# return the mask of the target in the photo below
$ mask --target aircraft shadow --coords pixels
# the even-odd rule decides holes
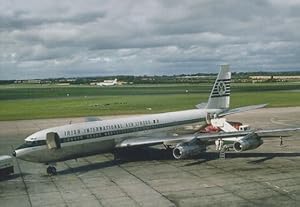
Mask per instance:
[[[115,160],[110,160],[102,162],[88,164],[76,167],[70,167],[66,169],[60,170],[56,173],[59,175],[64,175],[74,173],[82,173],[86,172],[105,168],[114,166],[119,165],[126,162],[145,161],[158,160],[170,160],[174,159],[172,155],[172,151],[164,149],[160,149],[150,148],[144,147],[146,148],[128,148],[125,150],[121,150],[117,152],[117,159]]]
[[[22,175],[19,173],[13,173],[15,174],[5,175],[0,175],[0,182],[3,181],[11,180],[21,177],[23,174],[23,176],[28,175],[30,174],[26,173],[22,173]]]
[[[148,161],[157,160],[173,160],[175,159],[172,154],[172,150],[161,149],[157,148],[149,147],[142,148],[128,148],[117,152],[117,160],[111,160],[103,162],[87,164],[82,166],[69,168],[57,172],[58,175],[62,175],[79,172],[82,173],[95,170],[101,169],[118,165],[128,162]],[[295,157],[300,156],[300,153],[250,153],[252,152],[247,153],[245,152],[241,153],[231,152],[226,152],[226,159],[243,158],[253,158],[258,157],[259,159],[251,161],[248,161],[248,163],[258,164],[276,157]],[[207,162],[214,160],[219,159],[219,152],[205,152],[191,158],[191,160],[196,160],[196,162],[186,164],[185,166],[190,166],[199,164]]]
[[[87,164],[82,166],[69,168],[62,170],[58,171],[57,174],[60,175],[64,175],[74,173],[78,173],[78,172],[82,173],[86,172],[100,169],[114,166],[118,164],[121,164],[122,161],[118,161],[113,160],[109,161],[108,161],[96,163]]]
[[[296,157],[300,156],[300,153],[250,153],[252,152],[247,153],[243,152],[241,153],[231,152],[227,152],[226,155],[226,159],[243,158],[252,158],[259,157],[260,159],[248,161],[248,163],[257,164],[262,163],[268,160],[270,160],[276,157]],[[217,152],[205,152],[193,158],[196,159],[202,159],[198,161],[184,165],[186,166],[190,166],[199,164],[214,160],[219,159],[219,153]]]
[[[133,162],[136,161],[142,161],[161,160],[173,160],[175,159],[172,154],[172,150],[170,149],[164,149],[149,147],[144,147],[142,148],[133,148],[125,149],[121,151],[118,152],[118,158],[122,159],[121,160]]]

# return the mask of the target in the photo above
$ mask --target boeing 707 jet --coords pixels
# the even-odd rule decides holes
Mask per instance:
[[[115,80],[106,80],[103,82],[98,83],[95,85],[102,86],[113,86],[117,85],[117,79],[113,79]]]
[[[181,135],[177,135],[172,132],[176,129],[194,124],[206,123],[211,119],[218,119],[230,114],[261,108],[265,106],[264,104],[231,109],[229,108],[230,100],[230,92],[231,74],[228,65],[222,65],[219,73],[212,89],[207,103],[198,104],[195,109],[181,111],[135,116],[124,118],[116,118],[104,120],[72,124],[45,129],[37,132],[27,137],[24,144],[15,149],[13,155],[20,159],[32,162],[42,163],[49,165],[47,169],[47,174],[56,174],[56,169],[53,165],[57,162],[103,153],[112,152],[117,149],[121,148],[145,146],[162,144],[173,148],[173,156],[177,159],[186,158],[197,155],[205,151],[208,145],[214,144],[216,140],[223,139],[234,150],[239,152],[254,149],[260,146],[263,142],[262,137],[276,136],[273,133],[299,130],[300,128],[289,129],[265,130],[251,130],[239,131],[231,130],[218,133],[196,133]]]

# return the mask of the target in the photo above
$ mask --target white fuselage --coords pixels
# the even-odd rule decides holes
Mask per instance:
[[[98,121],[66,125],[47,129],[39,131],[29,136],[25,139],[25,143],[15,150],[15,156],[21,159],[34,162],[49,163],[71,159],[101,153],[110,152],[114,150],[117,144],[125,140],[142,136],[144,136],[158,132],[166,132],[180,126],[189,125],[205,121],[208,112],[211,114],[222,112],[220,109],[192,109],[194,110],[189,110],[156,114],[135,116],[135,117],[120,118]],[[61,145],[59,149],[49,149],[46,141],[46,137],[49,132],[57,133]]]
[[[115,83],[108,83],[102,82],[96,85],[103,86],[113,86],[117,84]]]
[[[101,86],[113,86],[117,84],[117,79],[113,80],[109,80],[102,82],[96,84],[96,85]]]

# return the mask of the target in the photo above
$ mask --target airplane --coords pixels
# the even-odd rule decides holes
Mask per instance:
[[[231,73],[228,65],[221,65],[220,71],[214,84],[207,103],[203,103],[196,105],[196,109],[136,116],[121,118],[115,118],[104,120],[71,124],[45,129],[34,133],[26,138],[24,144],[16,148],[12,154],[17,158],[32,162],[43,163],[47,165],[47,173],[50,175],[56,175],[55,163],[58,162],[103,153],[114,152],[119,149],[131,147],[135,147],[148,146],[162,144],[168,148],[171,148],[174,158],[179,159],[188,158],[199,154],[206,151],[207,147],[214,144],[216,140],[221,139],[230,143],[230,148],[238,152],[254,149],[260,146],[263,142],[262,138],[276,136],[271,133],[295,131],[300,129],[300,128],[293,128],[269,130],[251,130],[239,131],[228,129],[223,132],[202,134],[198,132],[187,134],[174,134],[173,132],[184,127],[201,123],[205,124],[213,120],[221,119],[227,115],[261,108],[266,106],[266,104],[254,105],[231,109],[229,108],[230,102],[230,93]]]
[[[107,80],[103,82],[98,83],[95,85],[102,86],[113,86],[117,84],[117,79],[113,79],[115,80]]]

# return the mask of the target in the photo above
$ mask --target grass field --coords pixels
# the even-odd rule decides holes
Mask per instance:
[[[111,96],[134,95],[158,95],[162,94],[171,95],[185,94],[187,89],[190,94],[197,94],[201,93],[208,94],[212,88],[212,84],[177,84],[144,85],[140,85],[112,87],[103,87],[81,86],[77,85],[71,86],[41,85],[35,84],[29,85],[16,84],[18,85],[8,85],[0,86],[0,100],[32,99],[35,98],[56,98],[67,97],[68,93],[70,97],[74,97],[105,96]],[[300,89],[300,83],[288,83],[270,83],[254,84],[244,83],[242,84],[238,83],[232,84],[231,88],[233,92],[251,92],[262,91],[295,90]]]
[[[123,114],[154,113],[195,108],[193,106],[201,102],[206,102],[212,85],[207,84],[200,85],[145,85],[114,87],[110,87],[68,86],[61,87],[48,85],[42,86],[14,85],[0,86],[0,120],[36,119],[41,118],[87,116],[116,115]],[[232,91],[231,106],[233,107],[264,103],[269,103],[269,107],[277,107],[300,106],[300,84],[289,83],[277,84],[232,84]]]

